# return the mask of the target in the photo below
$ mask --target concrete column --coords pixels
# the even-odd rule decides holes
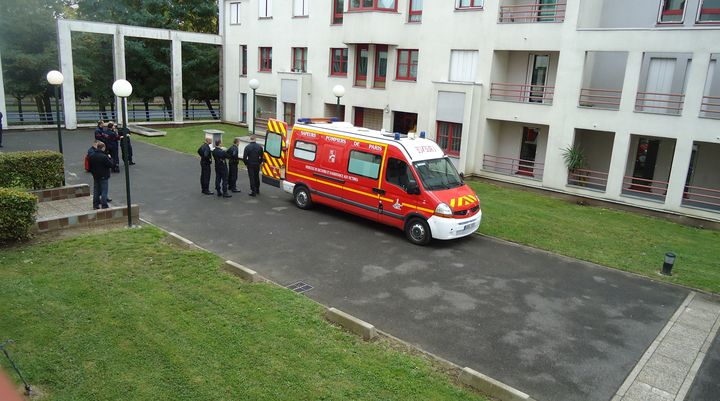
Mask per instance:
[[[636,94],[637,94],[643,58],[643,52],[630,52],[628,56],[624,79],[621,97],[620,111],[627,112],[633,112],[635,108]]]
[[[606,192],[608,198],[617,199],[621,196],[624,175],[626,170],[627,160],[629,152],[630,142],[631,137],[629,132],[615,132],[611,161],[609,168],[608,178]]]
[[[182,66],[182,42],[175,32],[172,36],[172,70],[171,74],[172,82],[172,93],[173,115],[173,122],[178,123],[183,123],[183,89]]]
[[[673,162],[669,179],[669,183],[666,198],[666,207],[675,210],[679,209],[681,204],[686,180],[689,169],[690,161],[692,153],[693,141],[692,137],[682,136],[676,142],[675,150],[673,158]]]
[[[71,31],[69,24],[62,20],[57,20],[57,27],[58,50],[59,56],[60,70],[64,77],[62,88],[62,94],[64,115],[65,129],[77,129],[77,120],[75,100],[74,79]]]
[[[119,26],[118,28],[113,36],[113,58],[114,80],[127,79],[126,74],[125,52],[124,39],[125,35]],[[116,105],[115,109],[117,114],[117,123],[122,125],[125,118],[122,114],[122,104],[121,99],[116,97],[115,101]]]
[[[8,121],[8,117],[6,108],[5,95],[4,84],[2,70],[2,59],[0,53],[0,112],[3,116],[3,122],[2,120],[3,127],[9,126]]]

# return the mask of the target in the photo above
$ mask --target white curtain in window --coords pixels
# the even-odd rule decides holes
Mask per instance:
[[[476,74],[478,55],[478,51],[474,50],[452,50],[451,53],[449,81],[466,82],[474,82]]]
[[[240,3],[230,3],[230,23],[233,24],[239,24],[240,22]]]
[[[259,7],[259,11],[258,16],[262,18],[265,17],[272,17],[272,0],[258,0]]]
[[[378,0],[378,6],[379,8],[394,9],[396,0]]]
[[[293,15],[296,16],[308,16],[309,14],[309,4],[310,0],[294,0],[294,4]]]

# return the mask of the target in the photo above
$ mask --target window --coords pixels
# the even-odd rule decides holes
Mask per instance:
[[[272,0],[258,0],[259,9],[258,10],[258,17],[261,18],[272,18]]]
[[[407,80],[416,81],[417,77],[418,56],[419,52],[418,50],[408,50],[398,49],[398,58],[396,79],[401,80]]]
[[[413,184],[412,186],[417,186],[417,182],[408,165],[404,161],[393,158],[389,158],[387,163],[386,172],[386,181],[391,184],[395,185],[406,191]]]
[[[458,156],[460,151],[461,143],[462,124],[439,121],[437,123],[437,142],[438,144],[446,154],[451,155]]]
[[[263,72],[268,72],[272,71],[272,47],[259,47],[260,59],[260,63],[259,70]]]
[[[376,179],[379,177],[379,173],[382,157],[381,155],[354,150],[351,150],[348,168],[349,173],[372,179]]]
[[[240,45],[240,76],[246,76],[247,74],[247,45]]]
[[[293,156],[299,159],[310,161],[315,161],[317,146],[316,144],[308,142],[297,140],[293,149]]]
[[[265,147],[265,151],[271,156],[279,159],[282,155],[282,136],[278,133],[267,131],[266,134]]]
[[[720,0],[702,0],[699,13],[697,22],[702,23],[720,23]]]
[[[343,22],[344,0],[333,0],[332,25],[333,24],[342,24]]]
[[[482,9],[484,0],[456,0],[456,9]]]
[[[349,10],[353,11],[356,10],[368,10],[391,11],[397,11],[397,0],[350,0]]]
[[[348,48],[331,48],[331,63],[330,76],[347,76],[348,52]]]
[[[307,72],[307,48],[299,48],[295,47],[297,48],[292,48],[292,70],[296,72]]]
[[[293,16],[296,17],[305,17],[309,16],[309,4],[310,0],[293,0],[294,1]]]
[[[659,18],[658,21],[660,23],[682,23],[684,18],[684,13],[686,2],[685,0],[662,0]]]
[[[375,60],[375,69],[373,87],[378,88],[385,88],[386,77],[387,73],[388,49],[388,45],[376,45]]]
[[[368,65],[369,49],[368,45],[367,44],[363,45],[356,45],[356,60],[355,83],[356,86],[364,86],[366,85]]]
[[[476,74],[476,70],[478,55],[478,51],[472,50],[451,50],[450,69],[449,80],[457,82],[474,82]]]
[[[240,4],[242,3],[236,2],[234,3],[230,3],[230,24],[233,25],[240,24]]]
[[[240,122],[246,123],[247,121],[247,94],[245,93],[241,93],[240,99],[241,105],[241,117]]]
[[[421,22],[422,18],[423,0],[410,0],[409,9],[408,22]]]
[[[290,126],[294,125],[295,119],[295,103],[284,103],[284,121],[288,123]]]

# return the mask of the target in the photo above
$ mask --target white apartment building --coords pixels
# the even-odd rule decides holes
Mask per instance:
[[[720,52],[720,0],[220,0],[220,32],[223,42],[223,107],[225,120],[252,124],[254,114],[259,130],[270,116],[292,123],[299,117],[336,116],[335,84],[347,89],[340,101],[342,118],[361,126],[395,132],[426,131],[451,156],[462,173],[645,208],[720,221],[720,71],[716,71]],[[568,148],[580,149],[587,163],[569,172],[563,158]],[[253,77],[261,82],[254,101],[248,83]]]

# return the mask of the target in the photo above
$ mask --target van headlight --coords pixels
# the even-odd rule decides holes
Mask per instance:
[[[448,205],[444,203],[440,203],[436,208],[434,214],[441,217],[452,218],[453,214],[452,210]]]

